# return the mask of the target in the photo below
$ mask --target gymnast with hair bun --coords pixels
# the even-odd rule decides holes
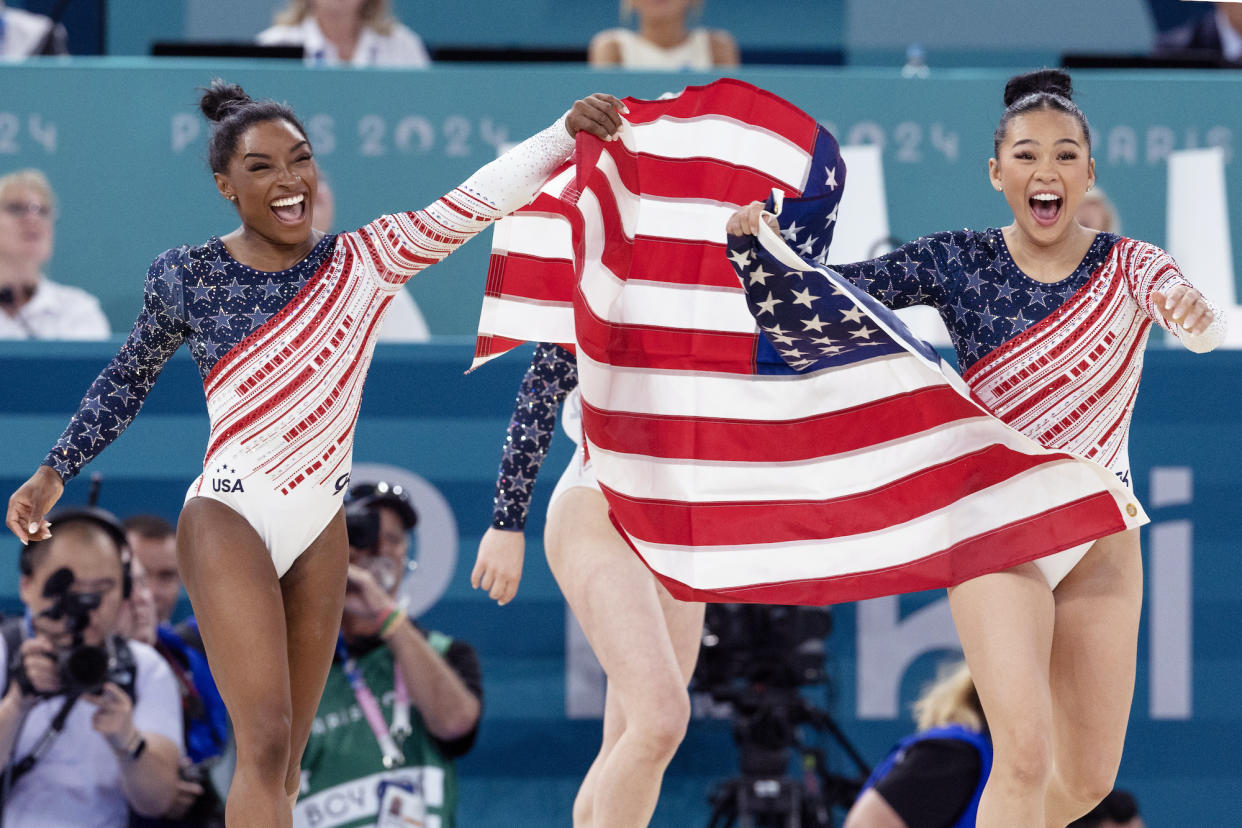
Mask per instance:
[[[927,303],[937,308],[950,331],[964,378],[980,403],[1002,420],[1047,448],[1066,451],[1100,463],[1129,485],[1128,434],[1148,334],[1154,321],[1194,353],[1212,350],[1225,340],[1225,319],[1187,280],[1169,255],[1151,244],[1082,227],[1076,210],[1095,180],[1088,120],[1072,99],[1071,77],[1059,70],[1040,70],[1010,79],[989,165],[990,182],[1012,208],[1014,221],[1004,228],[945,232],[923,237],[873,261],[830,267],[892,309]],[[948,590],[952,615],[990,727],[996,757],[979,806],[977,825],[988,828],[1061,827],[1091,810],[1112,788],[1121,758],[1134,686],[1142,586],[1139,530],[1132,529],[1004,571],[976,577]],[[821,228],[784,225],[756,202],[733,214],[727,225],[733,235],[756,233],[765,220],[801,250]],[[810,294],[831,292],[809,273],[795,285]],[[776,293],[794,287],[779,274],[765,283]],[[811,332],[796,347],[819,352]],[[810,313],[832,312],[812,301]]]
[[[546,177],[571,154],[580,129],[607,140],[620,126],[621,101],[599,93],[577,101],[564,117],[479,170],[464,183],[422,210],[383,216],[356,231],[331,236],[310,225],[318,176],[307,131],[287,104],[251,99],[240,87],[217,80],[201,97],[201,111],[213,125],[207,156],[219,195],[234,205],[242,224],[227,235],[167,250],[155,260],[147,274],[143,307],[125,344],[89,389],[68,426],[37,472],[10,497],[6,523],[23,543],[51,536],[44,517],[73,477],[131,423],[165,363],[184,342],[202,374],[211,426],[202,474],[189,488],[178,526],[178,563],[199,624],[211,669],[233,723],[238,758],[225,814],[229,826],[292,826],[291,806],[298,793],[300,761],[336,646],[345,594],[348,551],[341,501],[350,475],[354,425],[378,330],[394,293],[415,274],[438,262],[499,218],[529,201]]]

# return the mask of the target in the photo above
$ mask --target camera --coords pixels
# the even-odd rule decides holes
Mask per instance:
[[[75,580],[72,570],[62,567],[51,574],[44,586],[43,597],[55,599],[53,605],[42,612],[41,616],[56,621],[64,620],[66,631],[73,637],[70,645],[56,652],[54,658],[61,687],[56,693],[41,693],[33,688],[25,674],[24,665],[19,652],[12,654],[12,671],[26,693],[43,696],[62,695],[74,696],[99,692],[107,681],[125,682],[125,665],[113,638],[109,637],[101,647],[83,642],[83,631],[90,625],[90,614],[99,607],[103,596],[95,593],[77,593],[70,590]]]
[[[350,547],[373,552],[378,548],[380,537],[380,517],[377,510],[366,504],[353,504],[346,508],[346,524],[348,543]]]

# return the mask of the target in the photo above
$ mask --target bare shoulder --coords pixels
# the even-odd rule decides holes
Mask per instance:
[[[592,66],[613,66],[621,64],[621,54],[620,39],[622,30],[613,28],[601,31],[593,36],[588,47],[588,64]]]

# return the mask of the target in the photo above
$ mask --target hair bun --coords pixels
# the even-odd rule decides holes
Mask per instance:
[[[1041,69],[1012,77],[1007,83],[1004,92],[1004,104],[1007,108],[1017,101],[1029,95],[1040,93],[1049,93],[1072,101],[1073,88],[1070,76],[1061,69]]]
[[[214,122],[220,121],[245,104],[253,101],[240,85],[227,83],[218,77],[211,82],[211,86],[204,91],[200,101],[200,109],[207,119]]]

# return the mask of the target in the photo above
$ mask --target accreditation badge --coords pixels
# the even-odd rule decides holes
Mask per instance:
[[[412,785],[385,780],[379,783],[378,794],[380,805],[376,828],[427,828],[426,807],[421,793],[416,791]]]

